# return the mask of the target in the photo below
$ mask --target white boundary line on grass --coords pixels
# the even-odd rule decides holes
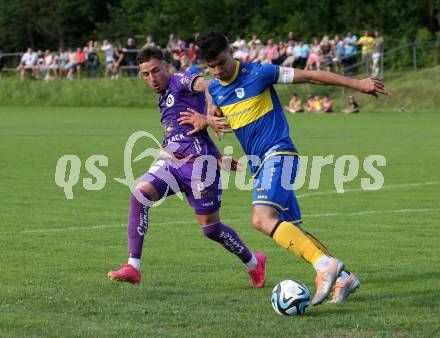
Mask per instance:
[[[436,212],[440,211],[440,208],[421,208],[417,209],[405,209],[383,210],[373,210],[356,212],[346,213],[331,213],[309,214],[304,214],[303,217],[323,217],[346,216],[360,216],[373,214],[392,213],[401,213],[424,212]],[[78,231],[118,227],[127,227],[126,223],[122,224],[97,225],[88,227],[79,227],[59,228],[43,229],[25,230],[14,232],[0,232],[0,235],[22,234],[33,233],[66,232],[71,231]],[[440,181],[429,181],[426,182],[390,185],[382,187],[382,189],[404,188],[440,184]],[[331,191],[318,192],[312,193],[300,194],[296,197],[300,198],[334,194],[339,194],[333,190]],[[188,221],[176,221],[162,222],[161,224],[167,225],[178,224],[186,224],[194,221],[186,220]],[[228,222],[251,220],[249,215],[249,218],[223,219]],[[348,189],[343,193],[350,192],[355,192],[366,191],[363,189]]]
[[[421,208],[417,209],[413,208],[414,209],[402,209],[380,210],[372,210],[356,212],[344,213],[331,213],[309,214],[304,214],[303,217],[323,217],[346,216],[361,216],[375,214],[402,213],[406,213],[435,212],[440,212],[440,208]],[[126,227],[126,224],[111,224],[107,225],[99,225],[87,227],[80,227],[58,228],[34,230],[26,230],[14,232],[0,232],[0,235],[15,234],[41,233],[58,232],[78,231],[98,229],[117,227]],[[185,221],[177,221],[161,222],[160,225],[186,224],[193,223],[195,220],[187,220]],[[224,219],[227,222],[233,222],[249,220],[250,223],[250,217],[248,218]]]

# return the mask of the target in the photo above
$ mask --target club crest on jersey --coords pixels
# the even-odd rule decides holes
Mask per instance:
[[[245,95],[244,88],[238,88],[236,89],[235,90],[236,94],[239,99],[243,98]]]
[[[166,106],[168,107],[172,107],[174,104],[174,96],[171,94],[170,93],[167,97],[166,102]]]

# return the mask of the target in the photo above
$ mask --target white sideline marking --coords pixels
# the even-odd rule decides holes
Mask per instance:
[[[343,193],[339,193],[334,190],[328,191],[318,192],[312,193],[298,194],[297,197],[298,199],[306,197],[318,196],[325,195],[334,194],[338,194],[342,195],[345,193],[350,192],[371,191],[380,191],[383,189],[405,188],[409,187],[413,187],[431,185],[435,185],[440,184],[440,181],[431,181],[429,182],[414,183],[408,184],[384,185],[383,187],[377,190],[366,190],[361,188],[359,189],[345,189]]]
[[[401,209],[379,210],[372,210],[356,212],[344,213],[331,213],[309,214],[304,214],[303,217],[322,217],[345,216],[359,216],[375,214],[400,213],[429,212],[440,212],[440,208],[421,208],[417,209]],[[15,234],[41,233],[58,232],[79,231],[88,230],[117,227],[126,227],[126,224],[111,224],[107,225],[99,225],[87,227],[80,227],[58,228],[34,230],[26,230],[14,232],[0,232],[0,235]],[[160,225],[187,224],[194,223],[194,220],[188,220],[186,221],[177,221],[161,222]],[[250,217],[248,218],[224,219],[224,221],[229,222],[246,221],[246,220],[250,222]]]

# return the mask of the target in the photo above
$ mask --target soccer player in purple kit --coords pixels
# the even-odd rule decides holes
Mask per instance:
[[[233,229],[220,221],[219,211],[221,202],[220,171],[221,155],[205,129],[193,134],[191,125],[179,125],[180,112],[190,109],[205,113],[206,98],[203,92],[207,84],[205,79],[199,75],[183,72],[170,73],[162,52],[155,47],[148,47],[141,50],[137,60],[143,79],[156,93],[160,93],[159,102],[161,121],[165,131],[162,153],[142,178],[130,198],[130,209],[128,217],[128,248],[129,254],[128,263],[123,265],[121,269],[108,272],[107,277],[112,280],[137,284],[141,281],[140,263],[144,238],[149,226],[148,212],[154,202],[176,193],[175,189],[184,192],[190,205],[194,209],[197,220],[205,236],[221,244],[225,249],[234,254],[246,265],[253,287],[262,288],[265,283],[265,255],[261,253],[252,253]],[[204,180],[208,172],[215,172],[212,184],[203,185]],[[197,157],[210,155],[214,161],[199,163]],[[176,182],[179,187],[173,187],[172,182]],[[208,168],[214,162],[215,168]],[[197,171],[202,175],[192,175]]]

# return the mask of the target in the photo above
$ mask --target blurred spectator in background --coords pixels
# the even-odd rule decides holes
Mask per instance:
[[[279,65],[281,65],[287,57],[287,45],[285,42],[281,41],[279,41],[277,48],[278,52],[278,56],[274,59],[272,60],[272,64]]]
[[[273,39],[269,39],[266,46],[264,48],[264,59],[262,63],[267,64],[271,64],[273,60],[277,58],[278,56],[278,47],[277,45],[273,43]]]
[[[185,50],[187,46],[186,42],[183,38],[179,37],[177,40],[176,45],[177,43],[177,48],[181,50],[182,51],[184,51]]]
[[[43,62],[40,66],[40,71],[42,75],[42,78],[47,81],[48,80],[50,79],[50,74],[52,62],[52,55],[50,51],[48,50],[47,49],[44,53]]]
[[[239,47],[230,45],[230,47],[232,50],[233,58],[236,59],[241,60],[241,50],[240,52]]]
[[[78,79],[81,79],[81,73],[82,71],[85,67],[85,52],[86,48],[84,48],[84,50],[79,47],[78,47],[76,51],[76,67],[77,75]]]
[[[96,43],[92,41],[89,41],[88,44],[87,48],[86,63],[88,74],[89,77],[92,78],[96,77],[97,70],[100,64],[99,59],[98,52],[96,47]]]
[[[238,49],[240,49],[246,45],[247,45],[244,39],[242,39],[240,35],[237,35],[235,40],[232,44],[232,47],[234,47]]]
[[[349,31],[341,42],[340,35],[335,35],[334,40],[330,40],[326,34],[321,40],[314,36],[311,47],[300,39],[295,41],[294,32],[288,32],[287,41],[279,41],[277,45],[270,38],[264,46],[255,33],[247,44],[239,34],[231,45],[235,58],[245,62],[249,61],[257,63],[281,65],[287,67],[330,70],[333,63],[333,70],[338,73],[343,65],[343,74],[350,75],[356,71],[356,65],[358,46],[362,46],[362,60],[369,74],[378,77],[381,72],[381,63],[383,52],[383,39],[379,32],[374,32],[374,39],[365,31],[363,36],[359,39]],[[47,79],[51,74],[51,69],[57,70],[55,78],[61,79],[65,73],[72,80],[73,73],[77,71],[79,79],[84,66],[86,66],[90,77],[95,77],[99,66],[98,51],[102,51],[105,56],[105,77],[114,77],[117,73],[116,69],[122,64],[118,60],[121,56],[130,77],[136,77],[138,73],[136,60],[137,50],[133,37],[128,37],[127,43],[123,49],[114,49],[107,39],[103,41],[102,47],[97,49],[97,42],[89,41],[88,45],[75,53],[70,49],[66,52],[61,46],[55,59],[50,54],[41,52],[37,59],[34,72],[32,65],[19,64],[20,76],[24,78],[24,68],[32,71],[33,77],[37,78],[41,71],[42,77]],[[187,42],[171,33],[166,44],[167,59],[171,57],[170,70],[191,69],[192,65],[201,63],[197,46],[190,42],[187,49]],[[153,40],[152,36],[148,34],[144,47],[159,47]],[[187,57],[190,66],[180,64]],[[186,54],[182,60],[182,53]],[[24,58],[29,58],[25,53]]]
[[[41,67],[45,66],[44,65],[44,55],[45,55],[41,49],[40,49],[38,50],[37,51],[37,59],[38,71],[40,71]],[[38,75],[40,75],[39,73]],[[39,76],[38,77],[39,79]]]
[[[252,34],[252,38],[248,43],[249,47],[253,42],[257,47],[261,45],[261,40],[257,37],[258,36],[254,34],[253,36]]]
[[[152,36],[151,35],[147,35],[146,38],[146,42],[144,46],[143,47],[143,48],[150,47],[155,47],[156,45],[156,44],[153,40]]]
[[[180,55],[183,50],[182,49],[180,45],[179,47],[178,40],[175,39],[174,34],[170,33],[172,34],[169,34],[169,38],[166,47],[167,52],[171,55],[172,61],[172,65],[176,71],[180,69]]]
[[[113,66],[114,58],[113,47],[107,39],[106,38],[103,42],[103,47],[102,45],[101,49],[104,53],[105,59],[105,77],[111,77],[113,74]]]
[[[375,37],[374,41],[372,59],[373,63],[372,68],[372,76],[375,77],[379,77],[381,74],[381,59],[383,55],[383,48],[384,40],[379,31],[375,31],[374,35]]]
[[[249,51],[246,43],[242,44],[243,43],[236,43],[235,45],[231,45],[233,52],[233,57],[238,60],[246,62],[249,61]],[[245,40],[240,40],[243,41]]]
[[[359,106],[356,101],[354,96],[349,96],[348,99],[348,107],[342,111],[345,113],[359,113]]]
[[[183,52],[181,49],[177,48],[173,50],[172,55],[172,67],[176,70],[180,70],[181,67],[180,60],[181,53]]]
[[[119,78],[119,69],[123,61],[125,56],[121,47],[121,45],[115,45],[113,48],[113,54],[112,71],[111,79],[115,79]]]
[[[137,59],[137,48],[135,44],[134,39],[130,37],[127,41],[127,45],[122,49],[123,55],[124,64],[129,67],[129,71],[130,77],[134,78],[137,77],[138,73],[137,64],[136,57]]]
[[[199,56],[199,52],[195,44],[190,42],[189,47],[187,52],[190,62],[196,64],[198,63]]]
[[[265,46],[264,46],[261,44],[257,44],[256,46],[258,53],[257,59],[254,61],[257,63],[265,63],[266,55],[266,51]]]
[[[37,57],[36,76],[37,74],[36,79],[40,79],[40,75],[44,75],[44,54],[42,50],[40,48],[37,52]]]
[[[300,41],[296,43],[293,49],[293,54],[294,60],[292,66],[292,67],[297,68],[304,68],[305,66],[305,65],[303,66],[301,57],[303,50],[303,45],[302,41]]]
[[[333,103],[331,99],[330,99],[328,95],[324,95],[323,99],[321,101],[321,107],[320,111],[328,113],[329,112],[333,112]]]
[[[72,48],[68,48],[67,52],[68,56],[68,62],[65,67],[66,71],[67,69],[67,74],[66,78],[69,80],[72,80],[73,78],[73,73],[76,69],[76,52],[73,51]]]
[[[322,110],[322,101],[319,95],[314,95],[313,100],[313,107],[312,112],[321,112]]]
[[[310,94],[307,97],[307,101],[305,105],[304,106],[304,111],[307,112],[313,112],[314,106],[314,96]]]
[[[357,47],[356,48],[357,39],[356,35],[354,35],[350,32],[349,31],[344,39],[345,53],[345,57],[343,62],[344,68],[344,73],[347,75],[351,75],[354,73],[355,69],[354,64],[355,66],[356,61]]]
[[[63,48],[65,47],[60,47],[58,53],[58,80],[61,80],[64,74],[65,76],[68,72],[68,67],[67,67],[69,60],[69,53]]]
[[[321,57],[321,64],[324,66],[325,70],[330,71],[330,66],[332,62],[332,47],[328,36],[324,36],[320,43]]]
[[[282,66],[287,67],[293,67],[293,66],[295,62],[298,58],[297,54],[295,52],[295,43],[293,40],[289,40],[288,43],[286,50],[286,57],[284,61],[282,62]]]
[[[372,55],[374,48],[374,38],[370,36],[368,31],[364,31],[364,35],[357,40],[357,45],[358,45],[362,46],[361,50],[362,56],[362,62],[365,68],[365,73],[370,74],[371,69]]]
[[[289,102],[289,104],[284,107],[285,109],[286,110],[291,113],[295,113],[303,111],[302,107],[302,103],[301,100],[296,93],[294,93],[291,98]]]
[[[316,70],[320,70],[321,46],[320,48],[320,46],[318,38],[314,37],[313,42],[310,48],[310,52],[308,57],[307,62],[305,69],[308,70],[313,70],[313,66],[315,65],[316,66]]]
[[[21,80],[24,80],[26,71],[30,71],[33,77],[36,78],[38,77],[38,69],[37,65],[38,59],[38,55],[29,46],[26,53],[24,53],[22,57],[18,67],[17,67],[20,73],[20,76]]]
[[[249,57],[249,61],[252,62],[258,62],[258,59],[259,51],[255,42],[250,42]]]
[[[334,72],[339,73],[341,72],[341,63],[345,56],[345,51],[344,42],[341,40],[339,35],[335,35],[333,45],[333,50],[334,48],[333,55]]]
[[[166,47],[166,48],[169,54],[171,55],[176,48],[177,50],[177,42],[175,38],[173,33],[169,34],[169,36],[168,41]]]
[[[199,74],[201,73],[201,69],[192,63],[188,56],[184,51],[180,56],[180,60],[181,70],[186,71],[193,74]]]
[[[301,53],[301,68],[305,68],[307,63],[307,58],[308,60],[310,52],[310,48],[309,44],[305,43],[304,44],[301,40],[299,43],[301,46],[302,44],[301,48],[302,52]]]
[[[53,74],[53,79],[57,80],[58,79],[59,71],[58,73],[59,63],[59,56],[57,53],[53,52],[51,52],[51,56],[50,58],[51,62],[50,66],[50,70]]]

